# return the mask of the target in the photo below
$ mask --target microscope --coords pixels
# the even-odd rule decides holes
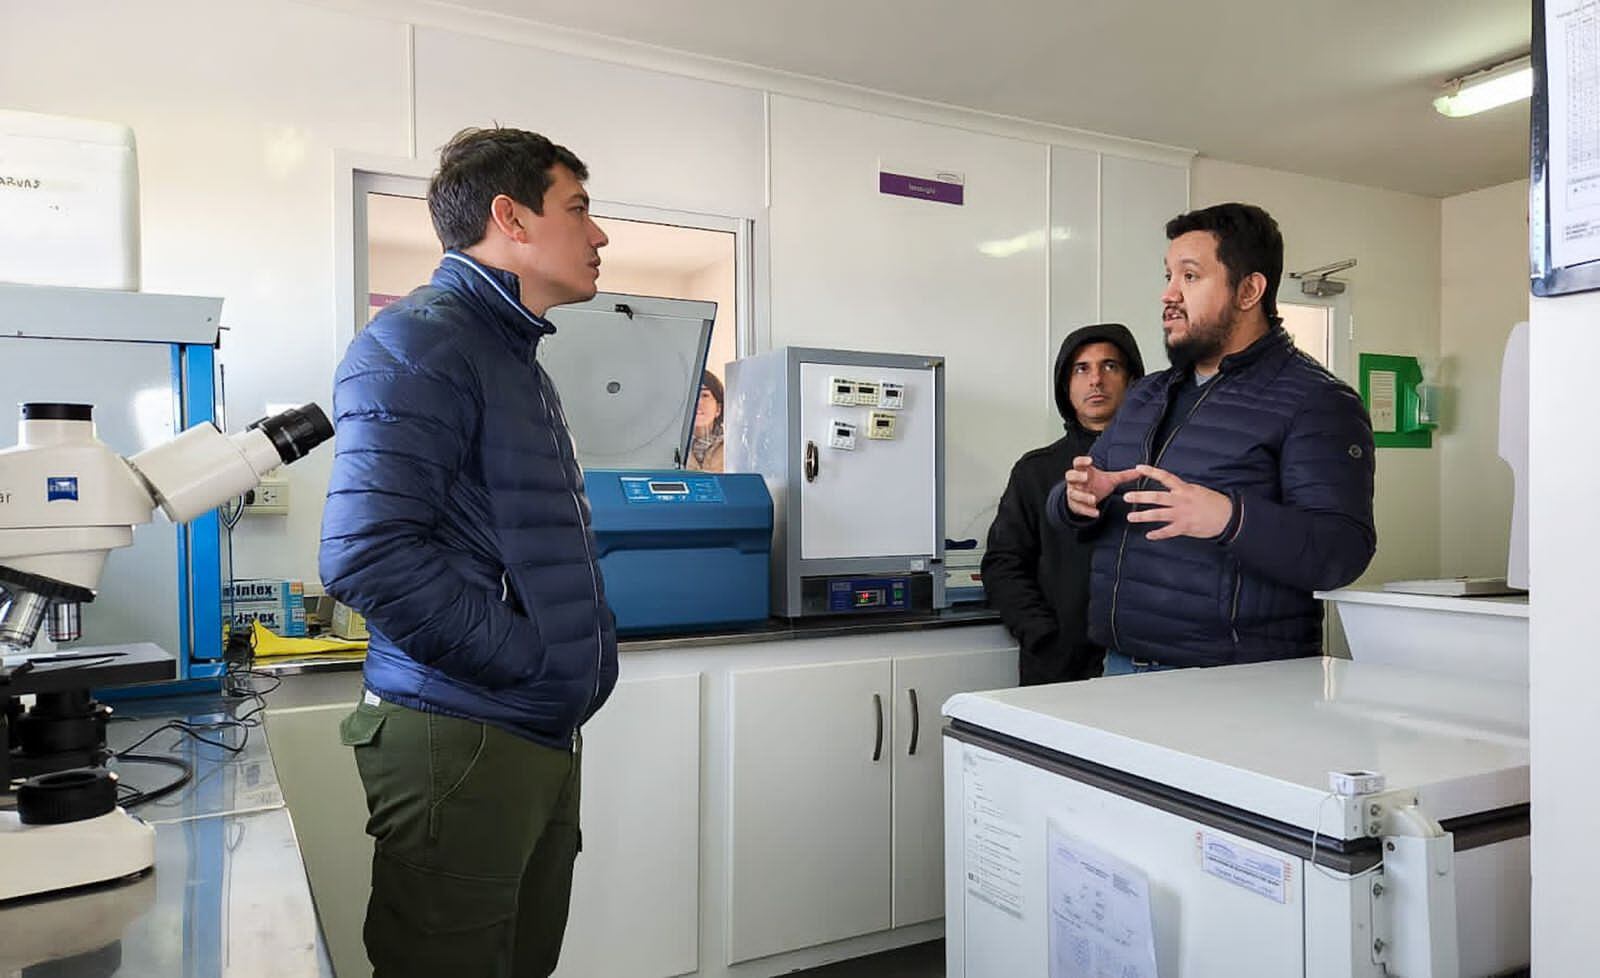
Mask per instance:
[[[0,812],[0,901],[87,885],[141,873],[154,865],[154,830],[118,807],[115,778],[104,768],[107,709],[90,698],[90,686],[138,680],[140,655],[99,668],[75,668],[70,656],[26,658],[42,628],[58,643],[81,638],[81,604],[92,601],[110,551],[131,545],[135,526],[150,522],[157,507],[175,524],[189,521],[250,490],[278,466],[294,462],[334,434],[322,410],[312,403],[266,418],[230,437],[208,422],[188,429],[172,440],[124,459],[96,437],[91,404],[23,403],[17,446],[0,451],[0,797],[15,789],[16,810]],[[24,711],[17,696],[33,694],[36,702]],[[150,645],[149,650],[170,669],[170,659]]]

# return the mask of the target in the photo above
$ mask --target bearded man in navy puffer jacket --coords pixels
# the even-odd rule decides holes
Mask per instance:
[[[430,283],[383,309],[350,346],[335,378],[336,452],[324,516],[319,568],[327,591],[365,616],[371,637],[362,700],[341,725],[342,741],[353,748],[366,793],[375,848],[364,940],[376,976],[544,976],[556,967],[567,916],[573,865],[579,848],[580,725],[604,704],[618,676],[614,618],[606,605],[581,473],[555,387],[536,359],[540,339],[554,332],[547,309],[594,297],[605,235],[590,217],[584,165],[570,151],[533,132],[494,129],[462,131],[444,149],[427,200],[445,254]]]
[[[1076,459],[1049,501],[1052,514],[1095,539],[1090,604],[1090,637],[1107,648],[1106,676],[1168,668],[1235,664],[1315,655],[1321,653],[1323,610],[1313,591],[1347,586],[1364,572],[1376,549],[1373,515],[1374,449],[1370,420],[1357,394],[1295,346],[1276,314],[1275,297],[1283,270],[1283,240],[1276,222],[1260,207],[1232,202],[1180,215],[1168,223],[1167,285],[1161,296],[1166,346],[1173,366],[1138,383],[1089,456]]]

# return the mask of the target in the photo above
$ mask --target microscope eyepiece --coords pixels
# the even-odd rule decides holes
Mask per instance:
[[[334,435],[334,428],[322,409],[313,402],[297,408],[292,408],[270,417],[262,419],[250,425],[251,429],[259,428],[268,436],[285,464],[294,462]]]

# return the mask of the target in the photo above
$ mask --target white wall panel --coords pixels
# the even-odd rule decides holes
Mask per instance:
[[[151,0],[135,4],[98,1],[29,8],[26,15],[8,15],[0,35],[0,96],[7,108],[110,120],[133,126],[137,140],[142,203],[143,287],[146,291],[224,296],[222,349],[229,423],[240,427],[261,416],[267,403],[329,402],[335,351],[332,158],[336,149],[397,157],[406,153],[407,113],[404,26],[298,4],[232,5],[186,0]],[[235,536],[241,573],[315,579],[316,543],[331,447],[285,470],[292,487],[290,516],[246,519]]]
[[[1047,164],[1045,146],[776,96],[771,104],[771,294],[773,346],[795,345],[945,356],[946,360],[946,536],[983,537],[1011,465],[1021,453],[1040,444],[1043,347],[1046,335],[1045,266]],[[879,194],[879,164],[954,171],[965,174],[965,205],[957,206]]]
[[[1600,872],[1600,851],[1593,843],[1594,813],[1600,806],[1600,780],[1595,779],[1594,746],[1600,730],[1594,692],[1600,685],[1600,656],[1595,656],[1595,549],[1600,536],[1600,512],[1592,503],[1600,465],[1592,448],[1594,366],[1600,359],[1600,293],[1531,300],[1531,373],[1530,464],[1530,705],[1533,907],[1533,970],[1539,975],[1581,975],[1591,973],[1600,950],[1600,937],[1588,912]]]
[[[1101,322],[1119,322],[1129,327],[1138,343],[1148,370],[1166,367],[1159,298],[1164,287],[1162,272],[1167,243],[1164,230],[1166,222],[1189,208],[1189,170],[1183,167],[1103,155],[1101,177]]]
[[[1100,245],[1099,198],[1099,153],[1052,145],[1050,152],[1050,297],[1049,335],[1044,354],[1047,360],[1044,408],[1048,422],[1046,431],[1054,438],[1060,430],[1059,417],[1054,401],[1054,358],[1064,338],[1077,328],[1099,322],[1099,267]]]
[[[465,126],[511,125],[535,130],[570,148],[591,170],[590,190],[595,199],[738,217],[757,217],[764,203],[764,112],[761,92],[423,27],[415,33],[417,156],[429,158],[456,132]]]

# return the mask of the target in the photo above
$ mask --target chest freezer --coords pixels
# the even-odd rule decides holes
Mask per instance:
[[[1506,684],[1345,660],[1315,659],[1177,671],[956,696],[944,706],[947,972],[951,978],[1043,978],[1085,973],[1078,965],[1115,959],[1121,974],[1184,978],[1372,978],[1490,976],[1518,973],[1530,961],[1527,696]],[[1365,773],[1367,784],[1335,790],[1329,773]]]

